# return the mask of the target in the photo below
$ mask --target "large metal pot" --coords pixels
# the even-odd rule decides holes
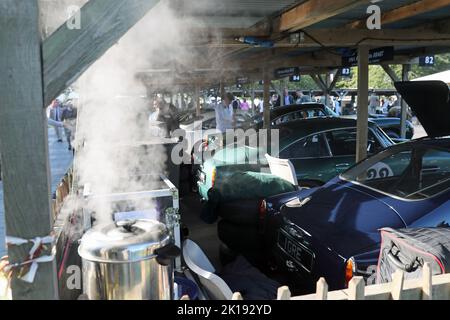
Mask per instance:
[[[99,225],[89,230],[82,238],[78,253],[82,257],[83,271],[83,290],[90,300],[169,300],[173,298],[173,259],[180,254],[179,248],[173,245],[167,229],[165,225],[155,220],[127,220],[105,225]]]

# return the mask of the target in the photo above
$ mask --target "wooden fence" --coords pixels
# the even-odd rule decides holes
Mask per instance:
[[[316,293],[302,296],[292,296],[289,288],[285,286],[278,289],[277,300],[450,300],[450,274],[445,274],[432,276],[431,270],[428,264],[425,262],[422,278],[407,280],[404,279],[404,273],[400,270],[393,274],[393,281],[388,283],[379,284],[366,286],[362,277],[354,277],[349,283],[348,289],[332,291],[328,292],[328,286],[324,278],[320,278],[317,284]],[[234,293],[232,300],[243,300],[241,293]]]

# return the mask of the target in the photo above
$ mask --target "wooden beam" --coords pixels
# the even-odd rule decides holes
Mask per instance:
[[[392,23],[410,18],[415,16],[450,6],[450,0],[423,0],[394,9],[384,13],[381,16],[381,22],[382,26]],[[348,25],[349,28],[366,28],[366,20],[364,19],[353,22]]]
[[[356,162],[358,162],[367,157],[368,128],[368,93],[369,73],[368,67],[369,47],[362,45],[358,47],[358,86],[357,109],[357,139]]]
[[[44,74],[44,101],[46,106],[66,88],[71,84],[94,62],[100,57],[113,45],[152,8],[160,1],[158,0],[91,0],[81,8],[81,29],[70,30],[65,23],[44,41],[43,48]]]
[[[51,233],[53,221],[51,211],[50,173],[48,154],[47,122],[43,100],[41,41],[39,26],[39,13],[37,0],[1,0],[0,5],[0,62],[1,78],[0,95],[1,99],[0,110],[0,142],[4,195],[5,217],[7,235],[27,239],[46,236]],[[28,283],[17,278],[17,272],[15,272],[12,281],[12,299],[57,299],[58,295],[55,260],[48,263],[40,263],[33,283]],[[19,263],[27,259],[31,244],[19,246],[9,246],[8,251],[10,263]],[[43,250],[42,255],[51,255],[50,250]]]
[[[289,10],[281,15],[279,30],[282,31],[293,31],[305,28],[312,25],[349,10],[360,5],[370,3],[368,0],[335,0],[331,1],[327,0],[309,0]]]
[[[296,48],[294,49],[307,48],[336,47],[354,47],[360,44],[375,46],[400,45],[409,46],[415,45],[426,46],[449,46],[450,38],[450,23],[445,20],[440,22],[436,22],[415,28],[401,29],[390,29],[372,30],[360,29],[338,28],[328,29],[330,28],[308,30],[304,35],[303,39],[298,42],[292,42],[287,38],[275,42],[273,48]],[[225,38],[218,41],[213,40],[205,45],[205,41],[184,43],[187,47],[204,47],[206,46],[216,48],[249,48],[254,46],[229,38]]]
[[[396,82],[400,80],[399,79],[392,68],[388,65],[381,65],[383,69],[390,78],[392,82]]]

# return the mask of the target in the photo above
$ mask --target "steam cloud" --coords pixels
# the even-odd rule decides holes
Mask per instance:
[[[190,40],[190,28],[198,29],[201,25],[201,21],[183,17],[170,5],[170,1],[161,1],[114,46],[100,59],[92,65],[76,84],[82,100],[79,112],[76,145],[83,145],[78,151],[75,167],[80,184],[89,183],[94,194],[106,194],[120,192],[150,190],[157,185],[157,181],[142,180],[137,174],[163,172],[169,161],[161,145],[153,145],[145,150],[129,147],[144,144],[152,144],[155,139],[151,137],[148,122],[152,97],[142,98],[150,92],[136,76],[137,72],[148,69],[160,69],[165,67],[173,70],[183,66],[189,66],[200,57],[189,46],[185,46]],[[108,201],[97,200],[89,204],[95,212],[97,220],[109,220],[112,209]],[[176,93],[177,89],[174,84],[176,77],[175,71],[164,75],[164,85],[170,91]],[[146,200],[135,206],[141,209],[148,209],[154,206],[151,200]],[[208,52],[204,52],[202,59],[212,58]],[[218,61],[214,58],[214,65],[218,67]]]

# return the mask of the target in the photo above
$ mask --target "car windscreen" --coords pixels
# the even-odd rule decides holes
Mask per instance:
[[[450,148],[443,148],[427,145],[412,145],[409,144],[385,150],[353,167],[340,176],[345,180],[358,183],[375,190],[383,193],[410,200],[417,200],[429,198],[450,189]]]

